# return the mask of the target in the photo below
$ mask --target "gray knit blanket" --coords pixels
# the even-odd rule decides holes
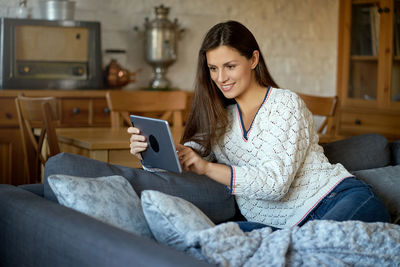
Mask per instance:
[[[189,233],[186,237],[188,248],[187,252],[196,257],[221,266],[400,266],[400,225],[385,223],[366,223],[355,221],[340,222],[326,221],[311,221],[304,226],[272,232],[270,228],[263,228],[247,233],[242,232],[236,223],[225,223],[212,228],[196,232]]]

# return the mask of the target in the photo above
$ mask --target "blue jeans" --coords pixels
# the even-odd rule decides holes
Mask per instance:
[[[370,186],[355,178],[347,178],[340,183],[325,197],[317,205],[297,226],[303,226],[307,221],[314,220],[331,220],[338,221],[357,220],[365,222],[390,222],[390,216],[385,206],[382,201],[372,190]],[[249,231],[268,226],[259,223],[249,222],[238,222],[240,228],[244,231]]]

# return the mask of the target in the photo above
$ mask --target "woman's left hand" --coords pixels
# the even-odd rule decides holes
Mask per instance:
[[[178,157],[183,170],[184,171],[191,171],[196,173],[200,175],[202,175],[206,174],[206,172],[209,162],[205,160],[199,155],[191,148],[177,143],[176,148],[178,152]]]

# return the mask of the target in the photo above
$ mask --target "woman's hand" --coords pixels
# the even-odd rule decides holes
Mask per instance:
[[[140,134],[140,130],[137,128],[133,127],[129,127],[127,131],[130,135],[131,133],[130,142],[130,153],[135,156],[141,160],[142,160],[141,154],[140,153],[146,150],[148,146],[145,136],[141,135]]]
[[[209,162],[205,160],[199,155],[191,148],[177,143],[176,148],[178,152],[178,157],[183,170],[184,171],[191,171],[196,173],[200,175],[206,174],[208,165],[209,165]]]

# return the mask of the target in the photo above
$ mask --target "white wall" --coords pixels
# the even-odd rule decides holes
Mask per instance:
[[[118,57],[122,65],[132,71],[141,68],[137,82],[127,88],[138,88],[147,86],[152,76],[152,69],[144,60],[143,38],[132,29],[137,26],[142,30],[145,17],[154,18],[154,7],[163,4],[170,7],[170,19],[178,18],[182,26],[186,30],[183,37],[178,44],[178,60],[169,69],[167,75],[175,87],[192,91],[194,79],[198,49],[204,35],[209,28],[219,22],[230,19],[238,20],[246,25],[253,33],[258,41],[272,75],[281,87],[303,92],[330,96],[336,93],[337,28],[338,24],[338,0],[176,0],[76,0],[75,20],[87,20],[100,21],[102,26],[102,50],[111,48],[128,50],[125,57]],[[0,16],[15,16],[18,1],[0,0]],[[32,18],[39,18],[38,0],[28,0],[28,6],[32,8]],[[103,55],[103,66],[110,61],[110,55]]]

